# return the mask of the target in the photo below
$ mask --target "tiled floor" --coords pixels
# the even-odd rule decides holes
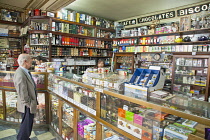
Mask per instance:
[[[16,140],[16,136],[17,136],[18,129],[16,129],[3,125],[0,124],[0,140]],[[31,140],[56,140],[56,138],[48,131],[32,131],[31,136],[30,135]]]

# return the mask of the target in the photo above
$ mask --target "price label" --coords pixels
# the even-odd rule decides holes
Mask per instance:
[[[85,110],[87,110],[87,106],[86,106],[83,104],[81,104],[81,108]]]
[[[94,88],[94,90],[99,92],[103,92],[103,89],[99,88]]]
[[[165,54],[165,52],[162,52],[162,54]]]
[[[192,55],[196,55],[196,52],[192,52]]]

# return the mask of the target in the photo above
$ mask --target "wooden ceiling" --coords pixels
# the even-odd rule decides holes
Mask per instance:
[[[68,5],[74,1],[76,0],[0,0],[0,7],[10,9],[21,11],[23,11],[27,9],[40,9],[50,11],[56,11]]]
[[[0,7],[1,7],[23,11],[26,9],[40,9],[54,12],[62,8],[75,10],[76,11],[104,18],[109,19],[116,21],[125,19],[131,17],[157,12],[163,10],[170,10],[170,9],[182,6],[186,6],[200,2],[210,2],[210,0],[0,0]]]

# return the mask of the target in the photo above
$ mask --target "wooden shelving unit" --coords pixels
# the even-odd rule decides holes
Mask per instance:
[[[178,35],[185,35],[196,34],[200,34],[209,32],[210,30],[209,28],[205,29],[199,29],[195,30],[183,31],[168,33],[157,34],[147,35],[135,36],[125,37],[117,38],[113,38],[117,40],[118,39],[125,39],[136,38],[147,37],[162,36]]]

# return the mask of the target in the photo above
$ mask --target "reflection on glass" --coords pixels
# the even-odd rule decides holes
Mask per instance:
[[[74,123],[73,116],[73,108],[68,104],[64,102],[63,107],[63,111],[62,115],[63,113],[62,124],[62,136],[64,140],[73,140],[73,121]]]
[[[17,93],[15,92],[9,91],[5,91],[6,97],[6,113],[7,111],[6,115],[6,119],[7,121],[16,122],[21,122],[22,120],[21,116],[19,112],[17,112]]]
[[[36,87],[39,88],[45,88],[45,75],[39,74],[32,74],[32,76],[36,84]]]
[[[92,119],[88,117],[81,113],[80,113],[79,117],[79,121],[77,125],[78,129],[78,140],[95,140],[96,138],[96,122]]]
[[[58,108],[59,104],[58,99],[57,97],[52,95],[51,105],[52,119],[51,125],[59,134],[59,115],[58,110],[59,112]]]
[[[0,90],[0,119],[3,119],[3,103],[2,94],[2,90]]]
[[[46,121],[45,105],[45,93],[38,93],[37,98],[39,105],[37,107],[37,111],[35,116],[34,121],[36,124],[45,123]]]
[[[14,73],[2,73],[1,76],[2,74],[1,79],[2,77],[2,83],[1,81],[2,86],[9,87],[14,87],[13,79],[14,75]]]
[[[102,132],[103,132],[102,136],[102,140],[116,140],[114,139],[119,140],[130,140],[124,136],[123,136],[120,134],[111,129],[104,126],[102,126]]]
[[[150,140],[154,139],[158,140],[163,138],[164,130],[165,126],[166,127],[170,130],[170,126],[176,127],[177,130],[183,130],[183,129],[187,124],[185,123],[187,120],[176,116],[171,114],[169,114],[153,109],[140,105],[121,99],[116,98],[109,95],[102,94],[101,97],[101,118],[107,122],[112,124],[113,125],[134,136],[140,139]],[[105,131],[103,135],[106,139],[107,135],[111,137],[116,137],[113,133],[109,132],[109,130],[108,129],[106,134],[106,129],[103,130]],[[189,132],[190,133],[194,134],[194,130]],[[192,122],[196,124],[197,124],[197,122],[189,121]],[[176,135],[177,131],[173,134]],[[171,138],[175,138],[177,137],[173,137]]]

